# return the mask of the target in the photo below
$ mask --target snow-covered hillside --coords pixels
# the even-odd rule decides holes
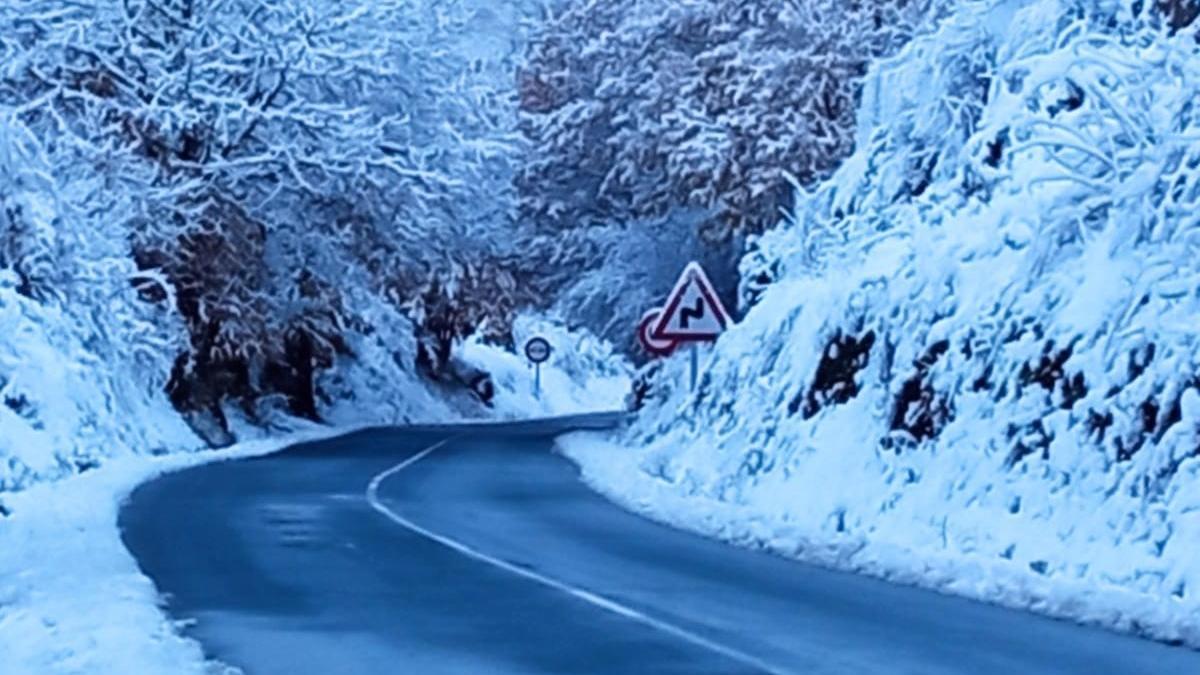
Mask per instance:
[[[831,179],[799,195],[789,221],[756,240],[742,263],[745,318],[710,351],[698,392],[686,391],[686,356],[675,357],[658,380],[658,396],[614,449],[585,436],[565,444],[596,486],[631,506],[665,520],[810,560],[1200,646],[1200,332],[1200,109],[1200,55],[1195,26],[1175,32],[1145,3],[1069,0],[968,1],[895,57],[871,67],[860,106],[857,149]]]
[[[52,176],[37,138],[5,110],[0,109],[0,239],[5,247],[0,262],[19,260],[21,265],[0,270],[0,494],[97,467],[106,458],[133,452],[151,454],[202,445],[169,403],[163,390],[170,367],[170,353],[179,345],[181,326],[169,314],[138,300],[130,280],[136,269],[124,250],[126,233],[110,220],[96,217],[94,209],[113,214],[127,205],[122,199],[105,197],[101,178],[76,175]]]

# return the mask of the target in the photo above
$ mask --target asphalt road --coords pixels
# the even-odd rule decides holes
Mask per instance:
[[[125,542],[168,601],[173,618],[192,621],[186,632],[200,641],[210,656],[254,675],[393,673],[777,673],[1027,675],[1041,673],[1200,673],[1200,653],[805,565],[732,547],[648,522],[610,504],[583,486],[572,463],[552,453],[552,435],[579,422],[575,420],[506,426],[377,430],[295,447],[270,457],[205,466],[160,478],[135,491],[120,518]]]

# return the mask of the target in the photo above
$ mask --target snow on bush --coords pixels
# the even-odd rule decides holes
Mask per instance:
[[[36,137],[5,109],[0,108],[0,285],[0,494],[96,467],[105,458],[132,453],[148,453],[196,447],[201,444],[172,409],[163,391],[173,349],[182,331],[171,315],[139,301],[132,282],[138,272],[123,248],[126,234],[115,219],[104,218],[125,208],[128,202],[107,195],[103,180],[77,174],[54,177]]]
[[[635,474],[613,471],[610,456],[581,450],[576,454],[604,489],[661,517],[814,560],[1200,646],[1200,332],[1200,211],[1200,50],[1195,32],[1141,4],[1071,0],[994,0],[964,3],[935,30],[869,71],[859,112],[857,150],[828,181],[800,194],[788,222],[758,239],[741,264],[747,317],[716,344],[697,392],[686,392],[686,358],[675,358],[658,382],[658,397],[623,440],[638,448]]]
[[[513,331],[516,353],[486,343],[477,337],[467,340],[460,350],[463,360],[491,374],[496,388],[495,407],[498,413],[510,419],[527,419],[546,416],[623,410],[630,385],[630,366],[623,356],[615,351],[611,344],[596,337],[586,330],[569,330],[557,319],[549,316],[522,314],[515,319]],[[541,337],[551,343],[551,356],[542,366],[540,396],[536,395],[534,368],[524,355],[524,344],[533,337]]]

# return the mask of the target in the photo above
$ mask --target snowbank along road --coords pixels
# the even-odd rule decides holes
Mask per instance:
[[[167,599],[170,613],[217,659],[253,675],[319,673],[907,673],[917,674],[1200,673],[1200,653],[818,568],[729,546],[642,520],[610,504],[580,484],[574,466],[553,452],[553,435],[576,427],[611,423],[614,418],[601,416],[509,425],[374,430],[296,447],[266,458],[204,466],[159,479],[136,490],[120,517],[125,542]]]

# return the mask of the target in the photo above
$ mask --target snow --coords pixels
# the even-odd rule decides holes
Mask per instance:
[[[145,387],[136,386],[136,376],[112,377],[108,374],[123,367],[136,373],[137,367],[114,349],[97,348],[106,336],[94,333],[78,336],[64,327],[85,324],[67,312],[41,306],[13,292],[13,275],[0,271],[0,332],[8,337],[0,343],[0,423],[0,493],[40,480],[53,479],[88,467],[100,459],[120,453],[123,448],[139,447],[149,453],[169,447],[196,447],[199,443],[162,396],[152,393],[153,380]],[[84,339],[96,346],[89,350]]]
[[[551,358],[541,366],[541,395],[536,397],[534,366],[522,355],[472,339],[462,346],[459,353],[465,360],[490,373],[496,386],[495,413],[503,419],[524,419],[594,412],[610,412],[624,410],[632,374],[630,365],[610,344],[585,330],[568,330],[560,321],[541,315],[522,315],[514,323],[514,338],[519,351],[531,337],[540,336],[552,343]]]
[[[686,354],[673,357],[663,369],[650,402],[633,426],[614,437],[574,436],[562,443],[592,485],[629,507],[673,524],[822,564],[1200,647],[1200,566],[1197,562],[1200,428],[1196,422],[1200,343],[1191,324],[1200,307],[1200,270],[1193,233],[1200,194],[1200,121],[1194,113],[1200,50],[1192,34],[1170,35],[1122,3],[996,0],[962,3],[938,28],[872,68],[864,85],[855,152],[828,181],[800,194],[787,222],[757,239],[741,264],[743,280],[774,280],[753,292],[743,320],[706,353],[700,387],[688,392]],[[849,366],[849,379],[827,388],[817,374],[836,378],[849,337],[871,344],[866,362]]]

